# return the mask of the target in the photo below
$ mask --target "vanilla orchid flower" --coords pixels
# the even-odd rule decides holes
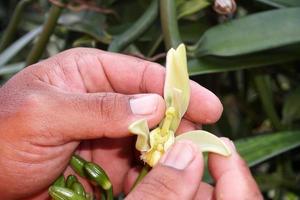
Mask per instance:
[[[166,76],[164,88],[164,97],[166,104],[166,110],[164,119],[161,122],[158,127],[150,131],[146,120],[144,119],[136,121],[129,126],[129,131],[132,133],[137,135],[136,147],[141,153],[141,159],[146,163],[152,167],[157,163],[162,156],[175,141],[184,139],[189,140],[197,144],[202,152],[208,152],[206,151],[217,153],[228,157],[231,153],[229,149],[224,142],[217,137],[210,133],[202,130],[199,130],[187,132],[175,137],[175,133],[180,123],[180,122],[188,107],[190,98],[190,91],[189,78],[187,68],[187,63],[186,52],[184,44],[181,44],[176,50],[172,48],[168,51],[166,61]]]

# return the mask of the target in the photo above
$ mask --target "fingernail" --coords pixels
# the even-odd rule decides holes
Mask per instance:
[[[140,115],[148,115],[153,113],[156,111],[158,102],[158,95],[154,94],[150,94],[146,95],[141,95],[130,99],[130,106],[133,114]]]
[[[184,141],[180,141],[180,142],[175,143],[173,147],[169,150],[167,152],[162,158],[160,161],[161,164],[165,166],[172,167],[176,169],[181,170],[185,169],[192,161],[195,157],[197,152],[195,149],[196,149],[191,142]]]

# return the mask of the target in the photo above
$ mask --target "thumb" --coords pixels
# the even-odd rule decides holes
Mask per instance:
[[[199,151],[197,147],[192,142],[185,141],[178,142],[163,156],[158,165],[153,168],[149,173],[133,191],[127,196],[126,200],[145,199],[149,200],[160,199],[193,199],[196,193],[202,177],[204,165],[202,155]]]
[[[152,127],[158,124],[164,115],[165,105],[163,98],[156,94],[125,95],[116,93],[97,93],[92,94],[70,94],[57,97],[53,106],[56,107],[51,109],[51,127],[59,134],[63,134],[61,138],[65,140],[74,140],[91,139],[103,137],[114,138],[127,136],[129,135],[128,126],[133,122],[139,119],[147,119],[149,126]]]

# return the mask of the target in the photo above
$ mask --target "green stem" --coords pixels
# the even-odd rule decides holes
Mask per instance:
[[[21,0],[17,5],[15,9],[11,19],[2,37],[0,44],[0,52],[2,52],[13,40],[19,24],[22,18],[22,14],[27,5],[34,1],[35,0]]]
[[[277,114],[273,100],[272,91],[269,84],[267,83],[270,81],[270,77],[267,75],[266,75],[259,73],[255,73],[257,74],[253,74],[253,77],[256,88],[263,106],[263,108],[265,112],[269,118],[273,126],[276,130],[283,130],[284,128],[280,121],[280,120]]]
[[[113,200],[114,199],[112,187],[111,187],[107,190],[105,190],[106,194],[106,200]]]
[[[159,46],[163,39],[163,36],[160,34],[158,38],[155,40],[153,44],[150,48],[150,49],[147,54],[147,58],[148,57],[154,56],[153,55]]]
[[[173,0],[160,0],[160,15],[162,28],[164,37],[164,41],[167,49],[169,49],[172,47],[174,48],[178,46],[182,41],[180,35],[177,21],[176,8],[176,2]]]
[[[156,18],[158,14],[158,0],[152,0],[151,4],[149,6],[145,12],[131,27],[121,34],[115,37],[111,43],[108,48],[108,51],[117,52],[121,51],[134,41],[141,35],[152,25]]]
[[[55,27],[56,27],[57,21],[63,9],[62,7],[59,7],[55,5],[52,5],[49,12],[49,15],[46,21],[43,26],[43,30],[38,39],[38,40],[30,52],[27,58],[26,63],[27,66],[37,62],[41,57],[45,49],[50,37],[54,31]]]
[[[147,175],[151,168],[150,166],[146,164],[147,165],[144,165],[142,169],[134,183],[130,191],[134,191],[132,190],[141,182],[143,178]]]

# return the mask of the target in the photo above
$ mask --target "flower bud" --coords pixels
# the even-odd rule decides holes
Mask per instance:
[[[218,13],[223,15],[230,14],[234,13],[236,9],[236,5],[235,0],[215,0],[214,6],[214,10]]]

